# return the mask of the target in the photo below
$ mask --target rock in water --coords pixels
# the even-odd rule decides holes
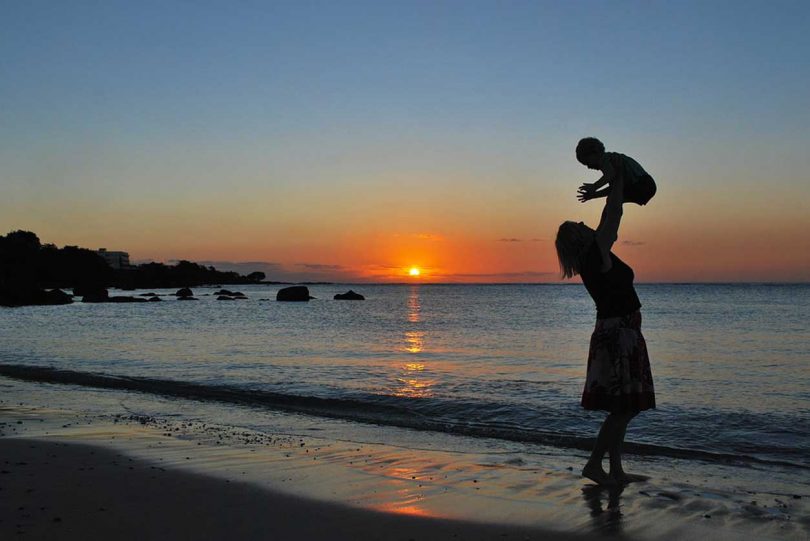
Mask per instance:
[[[18,306],[41,305],[54,305],[69,304],[73,302],[72,296],[58,289],[47,291],[34,287],[24,287],[20,286],[13,288],[6,288],[0,287],[0,306],[14,307]]]
[[[219,301],[230,301],[234,300],[233,298],[225,295],[221,295],[217,297],[218,302]]]
[[[99,289],[88,290],[84,290],[82,294],[82,302],[88,303],[92,303],[107,302],[109,298],[108,290],[104,288],[97,288]],[[74,289],[74,294],[76,294],[77,289]]]
[[[182,288],[176,292],[175,295],[180,298],[187,297],[193,297],[193,293],[191,289],[189,288]]]
[[[307,301],[314,298],[309,295],[309,289],[305,286],[295,286],[284,288],[278,291],[276,299],[277,301],[292,302],[300,302]]]
[[[45,292],[43,302],[43,304],[54,305],[71,304],[73,301],[72,295],[64,292],[59,289],[55,289],[50,291]]]
[[[342,294],[337,294],[334,296],[334,300],[365,300],[364,296],[353,291],[352,289],[347,292]]]

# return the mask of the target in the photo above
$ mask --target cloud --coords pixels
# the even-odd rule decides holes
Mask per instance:
[[[466,273],[444,274],[440,275],[444,278],[514,278],[538,278],[557,274],[556,273],[544,271],[523,271],[521,272],[489,273]]]
[[[199,263],[206,266],[212,266],[221,271],[234,271],[244,275],[256,271],[264,272],[268,281],[291,282],[295,283],[304,282],[352,282],[358,279],[357,273],[340,265],[317,263],[300,263],[288,265],[276,262],[253,261],[249,262],[217,261],[200,261]]]
[[[640,246],[645,244],[645,242],[643,241],[623,240],[625,241],[621,241],[621,244],[627,246]]]
[[[445,237],[439,234],[423,232],[424,233],[410,233],[406,234],[394,233],[391,236],[395,238],[413,238],[421,240],[431,241],[435,242],[444,241]]]
[[[324,264],[314,263],[298,263],[297,266],[303,267],[310,270],[319,271],[337,271],[342,270],[346,268],[341,265]]]
[[[412,235],[420,240],[438,241],[442,241],[445,239],[441,235],[429,233],[420,233]]]
[[[265,272],[269,276],[270,273],[282,271],[283,265],[276,262],[254,261],[243,262],[223,261],[197,261],[198,264],[206,266],[212,266],[221,271],[233,271],[242,274],[257,271]],[[170,261],[171,264],[177,261]]]
[[[550,239],[544,238],[540,238],[536,237],[527,240],[519,238],[503,238],[497,239],[497,242],[527,242],[525,241],[532,242],[545,242]]]

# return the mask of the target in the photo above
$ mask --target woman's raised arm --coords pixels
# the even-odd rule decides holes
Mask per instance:
[[[607,201],[603,210],[599,226],[596,231],[596,240],[602,253],[603,266],[601,271],[606,272],[611,268],[611,261],[609,255],[611,249],[618,237],[618,232],[623,212],[623,184],[624,182],[623,175],[615,175],[611,185],[611,190],[607,197]]]

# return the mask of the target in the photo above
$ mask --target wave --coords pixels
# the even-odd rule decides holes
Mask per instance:
[[[481,437],[589,451],[593,445],[594,439],[557,431],[544,431],[511,424],[477,423],[469,420],[449,419],[419,411],[413,399],[378,395],[366,399],[307,396],[251,389],[228,385],[215,385],[155,378],[113,375],[16,364],[0,364],[0,376],[32,382],[73,385],[97,388],[139,392],[178,398],[263,408],[344,420],[477,437]],[[640,455],[696,460],[725,464],[746,465],[758,464],[810,470],[810,466],[787,461],[768,459],[742,454],[723,453],[642,443],[626,442],[623,448],[625,452]]]

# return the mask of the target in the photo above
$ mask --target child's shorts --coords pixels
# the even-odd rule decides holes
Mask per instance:
[[[625,183],[623,196],[625,202],[632,202],[641,205],[646,205],[656,193],[657,189],[654,179],[648,175],[644,175],[634,182],[630,183]]]

